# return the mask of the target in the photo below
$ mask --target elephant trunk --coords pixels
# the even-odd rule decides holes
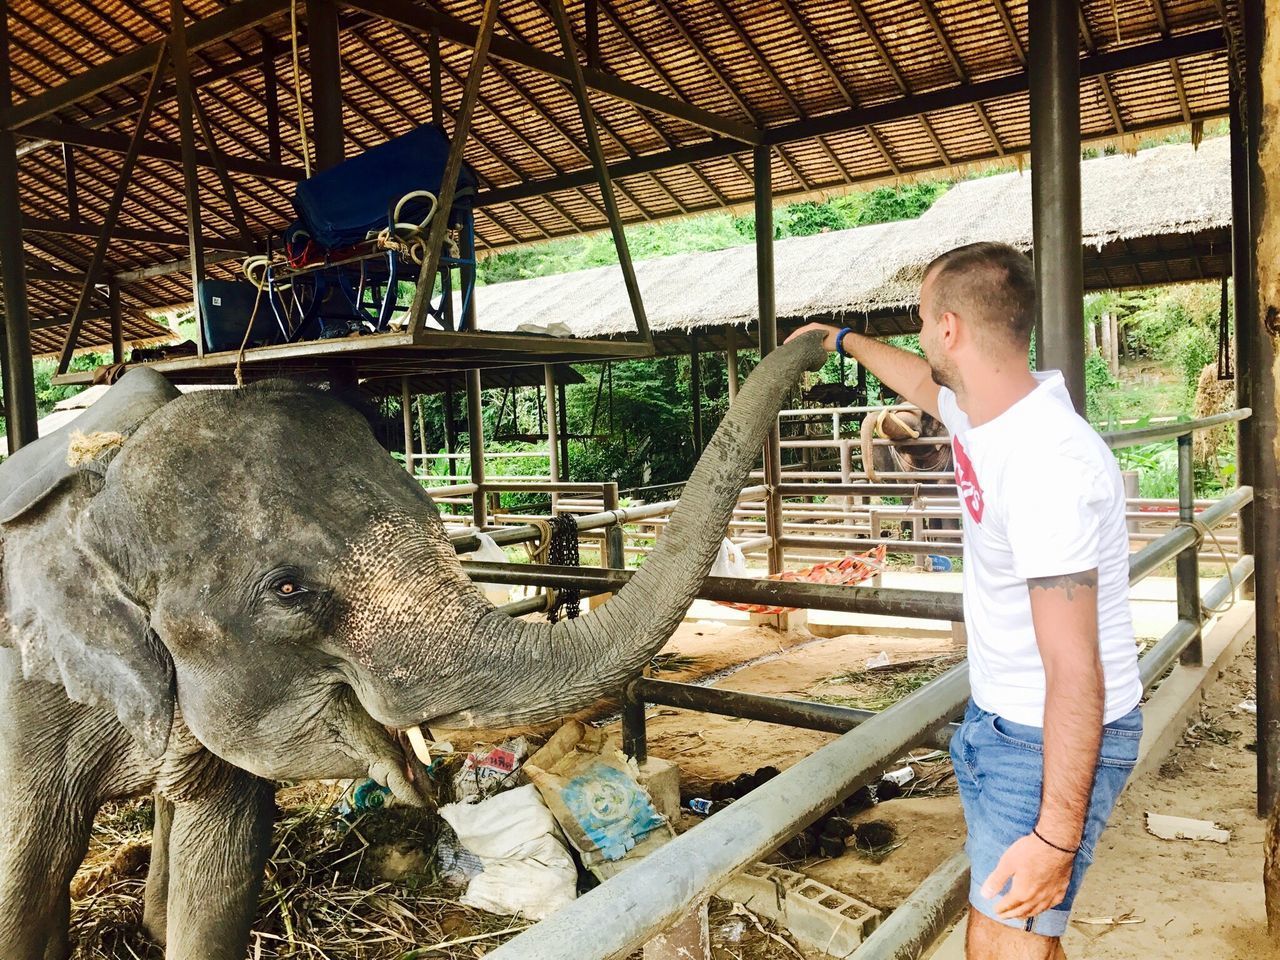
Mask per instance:
[[[779,348],[764,359],[748,379],[700,459],[658,545],[627,585],[604,605],[577,619],[551,624],[513,620],[491,609],[477,618],[461,648],[450,658],[466,666],[466,685],[437,691],[427,723],[444,727],[495,727],[547,721],[586,707],[635,676],[672,635],[696,595],[713,562],[741,490],[786,395],[805,370],[817,370],[827,357],[817,332]]]

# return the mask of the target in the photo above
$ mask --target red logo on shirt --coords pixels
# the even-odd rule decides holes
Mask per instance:
[[[958,438],[953,438],[953,446],[955,454],[955,475],[961,497],[964,501],[971,516],[977,523],[981,524],[984,511],[984,502],[983,493],[971,460]]]

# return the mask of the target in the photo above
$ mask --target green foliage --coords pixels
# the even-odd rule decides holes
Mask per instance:
[[[1106,401],[1107,394],[1119,384],[1112,375],[1107,362],[1099,353],[1091,352],[1086,355],[1085,366],[1086,415],[1091,422],[1098,422],[1106,418],[1108,411]]]
[[[806,201],[777,208],[774,215],[775,237],[779,239],[918,217],[950,186],[949,181],[883,188],[835,197],[824,201]],[[610,232],[596,232],[494,254],[480,261],[478,268],[478,284],[488,284],[580,270],[617,263],[617,255]],[[632,258],[639,260],[684,253],[717,250],[748,244],[755,240],[754,217],[715,213],[676,220],[630,226],[625,231]]]
[[[53,384],[53,379],[56,374],[57,362],[51,359],[36,359],[33,364],[34,382],[38,417],[44,417],[52,411],[57,403],[82,391],[84,386],[58,386]],[[74,372],[89,371],[111,361],[110,355],[90,352],[73,356],[69,369]],[[7,426],[0,417],[0,437],[6,434]],[[0,405],[4,396],[0,393]]]

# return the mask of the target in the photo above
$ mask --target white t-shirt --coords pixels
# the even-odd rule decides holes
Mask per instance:
[[[998,417],[973,428],[950,388],[939,389],[939,417],[951,434],[964,530],[963,604],[965,612],[972,696],[979,708],[1024,725],[1043,727],[1046,681],[1033,626],[1027,580],[1098,569],[1098,634],[1106,691],[1104,723],[1120,718],[1138,704],[1142,693],[1129,601],[1129,549],[1123,483],[1115,458],[1097,433],[1076,413],[1059,371],[1036,373],[1040,385]]]

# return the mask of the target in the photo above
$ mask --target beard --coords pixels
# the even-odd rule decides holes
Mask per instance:
[[[930,361],[929,365],[932,379],[938,386],[950,388],[953,392],[958,392],[959,380],[958,374],[954,367],[941,365]]]

